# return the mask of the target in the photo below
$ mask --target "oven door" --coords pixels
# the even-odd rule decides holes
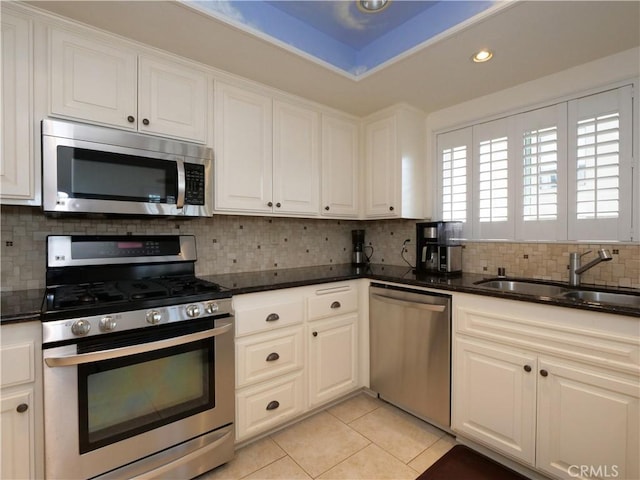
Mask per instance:
[[[234,357],[232,316],[219,319],[206,319],[113,335],[55,348],[44,348],[46,478],[91,478],[200,437],[234,423]]]

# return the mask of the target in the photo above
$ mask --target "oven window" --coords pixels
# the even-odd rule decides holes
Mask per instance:
[[[58,145],[58,191],[66,194],[69,198],[175,204],[177,199],[177,170],[176,163],[172,161],[108,152],[104,152]]]
[[[205,339],[200,341],[147,353],[78,366],[80,453],[84,453],[156,428],[214,407],[214,339]]]

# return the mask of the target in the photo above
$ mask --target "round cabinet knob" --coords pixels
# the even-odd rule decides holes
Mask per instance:
[[[330,208],[329,206],[325,206],[324,208],[327,212],[328,210],[329,212]]]
[[[148,119],[144,118],[142,122],[145,126],[148,126],[150,122],[149,121]]]
[[[17,406],[16,411],[19,413],[23,413],[27,411],[29,407],[27,404],[23,403],[22,403]]]
[[[267,203],[268,208],[269,207],[273,207],[273,201],[272,203],[271,201]]]
[[[74,322],[71,328],[72,333],[77,336],[83,336],[89,333],[91,328],[91,324],[86,320],[81,319]]]
[[[392,206],[390,206],[389,209],[390,211],[394,211],[394,207]]]
[[[115,319],[112,319],[114,318],[110,316],[106,316],[99,320],[99,329],[103,332],[109,332],[115,330],[117,323]]]
[[[159,311],[155,310],[152,310],[146,313],[146,321],[149,323],[154,325],[159,323],[162,319],[162,315]]]
[[[186,312],[188,316],[192,318],[196,317],[200,315],[200,310],[198,306],[199,305],[188,305],[186,308]]]
[[[134,123],[135,121],[135,117],[134,117],[130,115],[127,117],[127,121],[130,123]]]
[[[277,204],[276,202],[276,207],[279,208],[281,207],[281,203],[279,201]]]
[[[317,331],[313,331],[315,332],[312,332],[313,337],[317,337],[318,336],[318,332]]]
[[[549,373],[548,372],[548,371],[543,369],[541,370],[540,371],[540,375],[544,377],[547,377]]]
[[[530,372],[532,371],[532,367],[528,365],[526,365],[523,367],[526,372]]]
[[[219,307],[217,303],[215,302],[210,302],[205,305],[205,312],[208,314],[213,314],[219,310]]]

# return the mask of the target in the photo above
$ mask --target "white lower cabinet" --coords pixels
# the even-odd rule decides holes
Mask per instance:
[[[453,392],[452,427],[457,433],[555,478],[640,478],[639,440],[640,424],[640,342],[637,318],[603,314],[503,300],[458,295],[454,297]]]
[[[323,404],[357,387],[357,314],[350,314],[335,319],[318,321],[307,326],[307,335],[309,343],[308,367],[309,373],[309,402],[311,406]]]
[[[287,289],[234,296],[236,322],[236,442],[242,442],[276,428],[317,407],[357,389],[358,385],[358,281]]]
[[[41,326],[40,321],[1,326],[0,365],[1,369],[0,382],[0,427],[1,435],[0,462],[2,479],[24,479],[43,478],[44,455],[43,448],[43,428],[42,379],[40,362]]]

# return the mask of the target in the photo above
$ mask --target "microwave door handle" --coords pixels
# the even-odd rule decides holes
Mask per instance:
[[[233,322],[226,322],[222,325],[215,328],[178,337],[147,343],[81,354],[57,357],[53,357],[45,358],[45,363],[50,367],[61,367],[77,365],[95,362],[148,352],[184,344],[224,334],[232,330]]]
[[[185,199],[185,182],[185,175],[184,160],[179,159],[176,160],[177,168],[177,172],[178,194],[176,208],[181,209],[184,207]]]

